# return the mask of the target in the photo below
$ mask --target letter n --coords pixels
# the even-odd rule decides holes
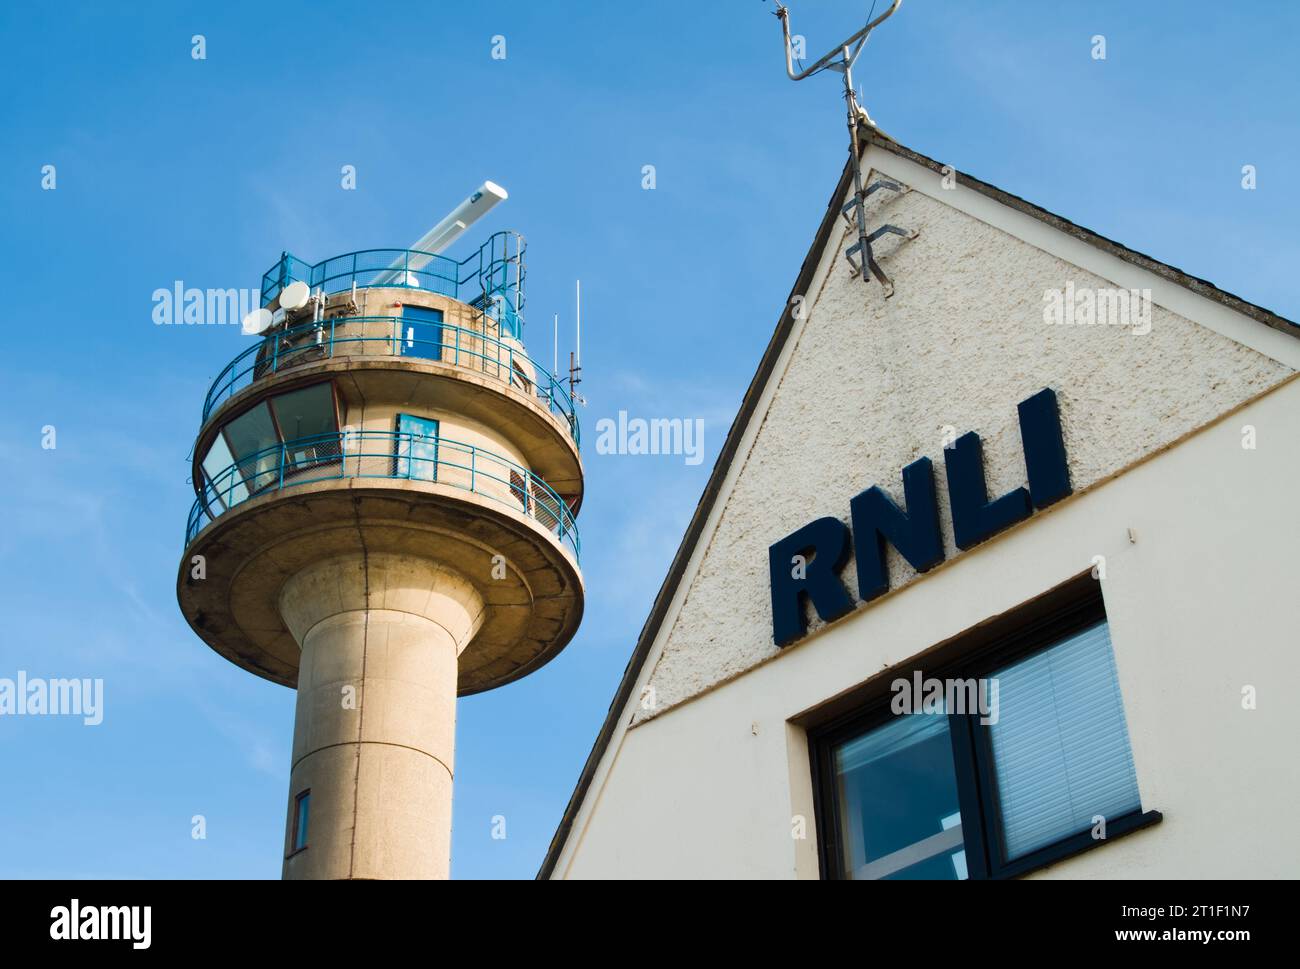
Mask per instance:
[[[953,519],[955,544],[962,549],[967,549],[985,540],[1000,531],[1028,517],[1031,512],[1030,495],[1024,487],[1016,488],[992,502],[988,500],[980,436],[974,432],[969,432],[944,451],[948,489]]]
[[[886,556],[886,542],[891,543],[918,572],[927,571],[945,559],[931,461],[924,457],[903,468],[902,474],[907,512],[902,511],[880,487],[874,486],[851,499],[852,527],[860,600],[870,601],[886,592],[889,586]]]
[[[1072,493],[1057,398],[1053,389],[1046,388],[1017,405],[1031,501],[1036,508],[1042,509]]]
[[[810,523],[769,547],[769,558],[774,642],[782,648],[807,632],[802,597],[810,599],[819,617],[828,623],[853,609],[853,602],[837,576],[847,561],[850,545],[848,527],[836,518],[823,517]],[[805,555],[811,551],[804,578],[798,580],[792,575],[791,562],[794,555]]]

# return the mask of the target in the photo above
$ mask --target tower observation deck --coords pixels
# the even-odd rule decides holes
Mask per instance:
[[[309,264],[285,252],[263,277],[260,300],[275,322],[222,371],[207,394],[193,453],[194,503],[189,515],[177,583],[179,604],[193,631],[218,653],[249,672],[297,690],[283,868],[284,878],[446,878],[449,868],[456,698],[517,680],[552,659],[574,635],[584,608],[576,517],[584,493],[578,421],[569,391],[527,354],[522,340],[525,244],[518,234],[499,231],[463,261],[422,250],[366,250]]]

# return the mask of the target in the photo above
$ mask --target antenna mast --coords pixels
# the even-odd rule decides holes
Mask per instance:
[[[858,240],[845,251],[845,257],[852,268],[853,275],[859,275],[865,283],[869,281],[863,266],[880,282],[886,299],[893,295],[894,286],[875,260],[871,246],[882,235],[890,233],[913,239],[918,233],[887,224],[871,233],[867,232],[865,202],[870,194],[881,187],[902,192],[903,186],[883,178],[866,188],[860,162],[861,151],[858,133],[859,122],[875,128],[875,123],[859,102],[852,78],[852,70],[871,32],[897,11],[903,0],[893,0],[889,8],[834,48],[810,67],[798,73],[794,69],[788,8],[777,1],[775,15],[782,21],[787,75],[794,81],[800,81],[826,69],[837,71],[843,75],[850,143],[851,164],[854,178],[854,197],[840,212],[848,225],[857,232]],[[855,217],[850,220],[850,210]]]
[[[576,387],[581,381],[580,347],[581,335],[581,299],[580,280],[575,280],[576,317],[575,350],[570,352],[569,383],[570,396],[575,403],[585,405],[587,401],[576,391]]]

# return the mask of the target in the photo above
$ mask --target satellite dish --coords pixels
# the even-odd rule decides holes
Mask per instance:
[[[310,297],[310,290],[307,284],[301,281],[293,281],[282,289],[279,296],[279,302],[280,308],[289,311],[298,309],[306,305]]]
[[[246,335],[259,335],[271,327],[273,318],[270,311],[264,308],[260,308],[250,312],[242,320],[242,332]]]

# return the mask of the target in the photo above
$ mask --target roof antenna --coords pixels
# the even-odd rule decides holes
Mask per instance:
[[[575,390],[581,379],[580,347],[581,331],[581,299],[580,280],[576,280],[575,285],[576,319],[575,350],[570,352],[569,378],[568,379],[570,396],[574,403],[585,406],[587,402],[585,398]]]
[[[787,74],[793,81],[799,81],[827,69],[843,74],[850,142],[851,165],[854,177],[854,198],[842,208],[841,213],[849,227],[857,232],[857,242],[845,251],[845,257],[852,268],[852,274],[869,282],[864,266],[880,282],[886,299],[893,295],[894,286],[874,258],[872,243],[887,233],[915,239],[918,232],[887,224],[868,234],[866,223],[865,201],[870,194],[883,187],[901,193],[905,188],[892,180],[881,179],[864,188],[860,159],[861,152],[857,127],[861,123],[875,129],[875,123],[859,102],[852,78],[852,69],[872,30],[897,11],[903,0],[893,0],[887,10],[829,52],[810,67],[797,74],[794,69],[788,8],[777,1],[775,15],[782,21]]]

